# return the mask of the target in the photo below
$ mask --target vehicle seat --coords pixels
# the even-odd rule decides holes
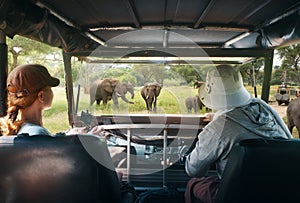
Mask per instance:
[[[121,202],[121,197],[120,184],[115,171],[103,165],[111,164],[113,166],[111,158],[107,148],[106,142],[95,136],[89,135],[76,135],[72,136],[57,137],[43,136],[4,136],[0,137],[0,202],[21,203],[81,203],[86,202],[90,203],[111,202],[116,203]],[[87,152],[86,147],[90,147],[93,153],[97,153],[98,158],[94,159],[91,155],[91,151]]]
[[[282,202],[300,202],[300,196],[299,189],[300,177],[299,173],[300,169],[300,139],[286,140],[274,140],[252,139],[243,141],[233,148],[230,154],[216,198],[216,203],[255,203]]]

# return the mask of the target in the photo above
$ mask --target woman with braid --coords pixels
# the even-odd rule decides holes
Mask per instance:
[[[8,104],[8,108],[6,117],[2,118],[0,124],[0,135],[11,135],[28,134],[29,136],[38,135],[46,135],[50,136],[80,134],[86,134],[103,135],[103,130],[101,126],[96,126],[91,129],[84,127],[73,128],[65,132],[59,133],[52,135],[47,129],[43,127],[42,116],[43,110],[50,108],[53,100],[53,93],[51,88],[59,85],[60,81],[56,78],[51,76],[48,71],[44,66],[37,64],[25,64],[17,67],[10,72],[7,79]]]
[[[1,122],[1,134],[5,135],[28,134],[29,136],[36,135],[47,135],[51,136],[51,133],[43,127],[42,116],[43,109],[44,110],[51,107],[53,99],[53,93],[51,88],[59,85],[60,81],[56,78],[51,76],[48,71],[44,66],[36,64],[25,64],[17,67],[10,72],[7,79],[8,106],[7,115],[3,118],[3,122]]]

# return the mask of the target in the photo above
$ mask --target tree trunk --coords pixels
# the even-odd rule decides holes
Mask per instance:
[[[18,64],[18,55],[19,55],[15,50],[11,48],[10,51],[12,54],[13,58],[12,69],[14,69]]]

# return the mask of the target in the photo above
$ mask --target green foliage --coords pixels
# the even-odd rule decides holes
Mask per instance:
[[[103,74],[103,78],[119,78],[124,75],[131,71],[131,68],[116,66],[112,66],[108,68],[107,68]]]
[[[24,54],[25,55],[30,55],[30,53],[38,53],[50,54],[53,52],[60,50],[61,49],[55,48],[44,43],[39,42],[35,40],[31,40],[31,39],[16,35],[13,39],[7,38],[7,41],[8,47],[21,47]]]
[[[300,65],[300,43],[298,44],[292,45],[285,47],[280,48],[277,50],[279,55],[280,59],[282,59],[282,64],[281,69],[285,71],[286,71],[286,77],[287,75],[286,81],[287,83],[289,79],[291,83],[292,82],[295,82],[300,83],[300,75],[299,71]],[[292,72],[289,70],[294,70],[292,71],[296,74],[293,76],[291,74]]]
[[[141,86],[148,82],[157,82],[161,84],[163,84],[166,75],[166,71],[167,71],[163,65],[161,64],[137,64],[139,65],[134,65],[132,72],[132,75],[136,76],[137,86]]]
[[[136,86],[137,82],[137,80],[132,74],[128,73],[124,75],[119,78],[121,82],[125,83],[129,82],[130,83],[134,86]]]
[[[191,83],[196,80],[202,80],[202,78],[199,74],[197,70],[193,67],[189,65],[175,65],[171,67],[172,72],[173,71],[183,78],[184,78],[187,84]]]
[[[237,65],[237,67],[241,73],[243,77],[244,82],[247,84],[252,86],[260,84],[261,85],[263,81],[263,73],[261,70],[264,64],[264,59],[262,58],[260,58],[252,62],[240,65]],[[253,76],[255,76],[255,80],[254,81],[254,77]],[[254,75],[253,75],[253,71],[254,71]],[[253,83],[255,82],[256,84]]]
[[[297,80],[294,79],[298,77],[297,76],[294,70],[290,69],[285,70],[281,68],[274,70],[272,76],[271,85],[278,85],[282,83],[283,81],[287,83],[288,82],[292,82],[297,83]],[[285,79],[283,78],[284,74],[286,76]]]
[[[13,39],[7,38],[7,42],[9,54],[8,55],[8,60],[9,70],[13,69],[15,66],[26,63],[36,63],[43,64],[46,66],[57,66],[62,63],[61,62],[61,50],[59,49],[33,40],[16,35]]]
[[[93,81],[105,78],[114,78],[118,79],[123,82],[129,82],[133,84],[135,86],[137,82],[137,81],[136,77],[132,74],[132,69],[130,66],[122,65],[117,64],[117,65],[97,64],[84,64],[83,67],[84,67],[81,72],[81,79],[87,79],[91,84]],[[80,84],[84,84],[82,80],[81,80]],[[84,78],[87,77],[89,78]]]

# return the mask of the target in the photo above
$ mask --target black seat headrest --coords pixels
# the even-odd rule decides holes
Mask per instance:
[[[25,203],[63,203],[70,202],[75,203],[90,202],[120,202],[121,195],[119,182],[115,171],[108,151],[106,143],[102,141],[98,137],[90,135],[76,135],[72,136],[59,137],[41,136],[12,136],[0,137],[0,202]]]
[[[296,139],[288,140],[280,140],[252,139],[242,141],[232,149],[226,166],[223,175],[217,195],[216,200],[217,203],[239,203],[241,202],[246,203],[285,202],[300,202],[300,197],[298,190],[300,179],[298,172],[300,169],[300,140]]]

